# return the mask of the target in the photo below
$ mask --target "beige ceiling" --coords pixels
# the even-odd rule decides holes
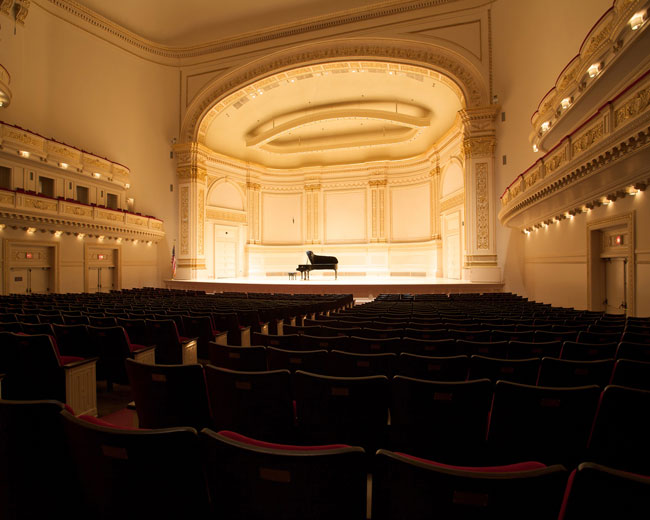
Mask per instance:
[[[280,169],[404,159],[427,152],[454,123],[464,103],[459,88],[448,79],[430,70],[392,63],[370,62],[339,62],[302,68],[262,79],[221,100],[205,119],[199,134],[202,142],[215,151],[234,158]],[[81,4],[140,36],[162,45],[183,46],[204,43],[236,35],[346,10],[407,0],[380,2],[373,0],[182,0],[76,0]]]
[[[176,47],[196,45],[239,35],[243,33],[261,30],[318,16],[385,3],[377,0],[76,0],[82,5],[138,35],[159,44]]]
[[[308,166],[357,163],[371,161],[404,159],[424,153],[452,126],[462,105],[458,88],[446,78],[426,69],[381,62],[340,62],[307,67],[275,75],[243,89],[218,104],[208,116],[202,133],[203,141],[210,148],[225,155],[275,168],[292,168]]]

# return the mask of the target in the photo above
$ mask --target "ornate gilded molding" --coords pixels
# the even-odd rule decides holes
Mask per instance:
[[[203,188],[198,189],[198,199],[197,203],[198,209],[198,227],[197,231],[198,247],[198,255],[204,255],[204,246],[205,224],[205,192]]]
[[[478,163],[476,166],[476,225],[477,249],[489,249],[489,205],[488,182],[488,163]]]
[[[245,213],[237,213],[224,210],[220,209],[206,208],[206,218],[210,220],[215,220],[232,222],[241,223],[245,224],[247,221],[247,217]]]
[[[621,107],[615,111],[614,124],[615,128],[617,128],[643,113],[650,105],[650,87],[641,90],[635,94],[633,98],[628,101]]]
[[[0,13],[14,18],[14,20],[19,24],[23,26],[31,5],[31,0],[0,0]]]
[[[540,149],[547,149],[554,144],[553,139],[561,139],[575,122],[563,124],[565,114],[575,112],[585,94],[591,90],[606,77],[608,73],[640,36],[643,30],[632,31],[629,27],[629,19],[634,13],[643,9],[647,6],[646,0],[616,0],[613,5],[600,19],[586,37],[577,55],[564,69],[557,79],[553,87],[540,102],[531,119],[533,129],[529,140]],[[588,69],[592,64],[599,64],[600,70],[596,75],[589,74]],[[548,140],[550,146],[544,146]]]
[[[388,183],[387,179],[382,179],[378,180],[369,180],[368,182],[368,186],[372,188],[386,187]]]
[[[181,242],[180,253],[183,255],[189,255],[190,253],[189,247],[190,233],[190,225],[189,204],[190,190],[188,186],[182,186],[180,190],[180,222],[181,220],[180,233]]]
[[[440,211],[444,212],[462,205],[464,205],[465,201],[465,195],[464,191],[460,193],[444,200],[440,204]]]
[[[177,175],[179,180],[195,180],[201,182],[205,182],[207,178],[207,168],[206,163],[211,154],[211,150],[199,143],[193,142],[174,145],[174,150],[177,161]]]
[[[463,93],[467,106],[479,107],[486,103],[487,90],[480,75],[469,62],[443,48],[417,42],[378,38],[376,39],[362,39],[330,40],[318,43],[306,48],[285,50],[260,59],[255,62],[247,64],[217,79],[202,97],[197,98],[188,108],[182,127],[181,133],[187,141],[202,141],[206,131],[206,126],[211,120],[209,114],[212,108],[217,106],[223,98],[240,88],[272,74],[312,64],[331,62],[343,59],[379,59],[404,63],[414,63],[427,68],[431,68],[455,80]]]
[[[463,139],[462,146],[463,153],[466,159],[475,158],[493,157],[496,146],[496,139],[493,137],[469,137],[471,138]]]

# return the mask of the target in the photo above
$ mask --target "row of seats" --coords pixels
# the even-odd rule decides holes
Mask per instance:
[[[428,381],[401,376],[336,377],[298,371],[293,374],[287,370],[256,372],[237,371],[206,365],[170,366],[146,365],[127,359],[127,366],[140,426],[150,428],[185,426],[227,429],[274,442],[344,443],[362,446],[371,452],[386,445],[453,464],[475,461],[506,463],[519,460],[539,460],[546,463],[575,464],[589,454],[592,460],[620,468],[650,473],[650,458],[644,447],[650,428],[650,414],[638,412],[650,407],[650,391],[610,385],[603,390],[594,385],[569,388],[538,387],[499,380],[496,384],[487,379],[455,382]]]
[[[582,463],[569,474],[564,466],[528,461],[489,467],[452,466],[409,454],[380,449],[372,457],[372,476],[367,479],[368,455],[363,448],[344,444],[314,445],[273,444],[230,431],[201,430],[185,427],[146,430],[122,429],[88,416],[77,417],[57,401],[0,401],[0,517],[10,520],[63,516],[74,519],[213,518],[274,520],[281,519],[410,520],[422,518],[564,520],[631,517],[622,512],[623,507],[642,518],[647,514],[650,478],[589,462]]]
[[[460,381],[485,378],[493,381],[502,380],[532,385],[574,387],[594,384],[601,387],[612,384],[650,390],[650,362],[625,358],[626,345],[620,344],[618,351],[624,356],[619,359],[580,360],[549,357],[538,357],[510,359],[496,358],[478,355],[426,356],[402,352],[398,355],[392,352],[374,354],[321,349],[311,350],[292,350],[261,346],[241,347],[211,343],[210,348],[210,363],[216,366],[240,371],[299,370],[340,377],[360,377],[376,375],[400,375],[428,380],[447,381]],[[643,351],[650,353],[650,348]]]

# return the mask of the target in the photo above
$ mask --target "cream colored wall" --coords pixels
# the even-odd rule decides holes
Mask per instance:
[[[532,151],[528,138],[532,129],[530,119],[541,99],[554,84],[558,75],[575,55],[588,32],[600,17],[612,4],[612,0],[584,0],[568,2],[560,0],[546,0],[542,2],[522,2],[518,0],[499,0],[492,4],[493,67],[494,89],[506,119],[497,118],[497,146],[495,154],[496,190],[495,196],[497,200],[503,191],[517,176],[540,157]],[[542,301],[559,305],[574,305],[584,308],[586,300],[586,265],[561,260],[568,253],[586,255],[584,239],[578,239],[575,225],[572,233],[563,228],[560,233],[549,234],[552,239],[544,240],[544,247],[531,246],[542,241],[528,239],[518,230],[512,230],[497,224],[497,244],[498,260],[504,273],[505,289]],[[543,256],[549,260],[539,263],[538,259]]]
[[[123,286],[162,285],[162,279],[169,276],[172,239],[177,235],[177,193],[169,187],[176,184],[175,163],[170,157],[170,140],[178,134],[179,119],[177,103],[179,92],[177,69],[154,64],[134,56],[46,12],[33,1],[24,25],[15,27],[4,15],[0,21],[0,62],[10,73],[13,98],[10,106],[0,112],[0,119],[125,165],[131,170],[129,197],[135,198],[135,211],[163,219],[167,236],[157,245],[145,250],[135,246],[125,253]],[[60,290],[80,291],[76,268],[64,267]],[[79,262],[75,245],[65,254],[75,254],[67,262]]]
[[[301,193],[285,194],[278,194],[262,193],[262,239],[265,244],[295,244],[302,243],[303,239],[302,224],[303,202],[303,197]]]
[[[428,240],[431,236],[431,187],[429,183],[419,185],[403,187],[395,187],[390,190],[391,230],[390,236],[393,241],[407,241]]]

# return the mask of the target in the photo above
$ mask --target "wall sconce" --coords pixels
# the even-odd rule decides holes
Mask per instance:
[[[130,187],[131,187],[129,183],[126,183],[124,187],[126,188],[124,189],[130,189]]]
[[[565,110],[571,106],[573,101],[573,98],[571,97],[567,97],[561,100],[561,107],[564,111]]]
[[[100,235],[97,237],[99,241],[103,241],[105,237],[102,235]]]
[[[76,234],[77,238],[78,239],[82,239],[86,236],[85,235],[84,233],[78,233]]]
[[[64,162],[61,162],[58,164],[60,168],[65,169],[67,169],[69,165],[68,164]]]
[[[133,245],[137,245],[138,241],[138,239],[133,239]]]
[[[639,182],[634,185],[634,189],[635,189],[642,192],[643,190],[644,192],[647,186],[646,183],[642,182]]]
[[[598,75],[601,71],[601,63],[593,63],[587,70],[588,74],[590,78],[593,78]]]
[[[537,153],[539,150],[537,145],[535,144],[533,144],[532,148],[534,153]]]
[[[62,231],[58,230],[53,232],[55,237],[60,237],[62,235]]]
[[[543,133],[548,131],[550,127],[550,122],[548,121],[546,121],[542,123],[540,128]]]
[[[36,232],[36,228],[32,227],[29,227],[25,229],[28,234],[32,234]]]
[[[646,15],[646,11],[641,11],[636,13],[630,18],[629,23],[631,27],[632,30],[634,31],[638,29],[645,23]]]
[[[1,224],[0,225],[0,231],[4,230],[6,226],[7,225],[3,223]]]
[[[152,244],[152,241],[148,241],[147,244],[149,246],[153,245]]]
[[[98,172],[94,172],[93,171],[92,176],[96,178],[100,178],[101,174]]]
[[[18,153],[21,157],[28,158],[30,157],[30,153],[29,151],[21,150]]]
[[[607,201],[612,202],[616,201],[618,197],[617,194],[609,194],[606,198]]]
[[[119,238],[116,238],[116,243],[120,244],[122,242],[122,238],[121,237],[117,237]]]

